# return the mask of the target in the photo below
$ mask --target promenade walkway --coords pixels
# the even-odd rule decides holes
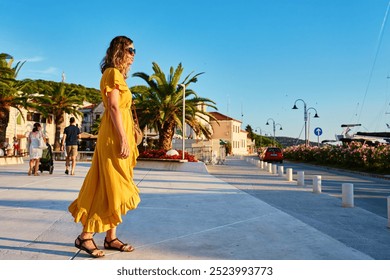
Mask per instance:
[[[127,214],[118,229],[119,239],[132,243],[136,250],[131,253],[121,253],[113,251],[106,251],[105,260],[368,260],[376,258],[371,249],[379,250],[379,243],[390,245],[390,233],[386,226],[386,219],[358,208],[344,209],[340,207],[340,199],[322,194],[317,196],[306,189],[297,191],[296,183],[268,173],[238,158],[227,158],[226,165],[209,168],[236,177],[235,184],[244,184],[247,179],[255,180],[256,186],[277,192],[281,203],[295,204],[296,208],[302,208],[299,216],[284,212],[278,207],[264,202],[261,197],[242,190],[206,172],[176,171],[148,168],[146,164],[135,170],[135,181],[141,191],[141,203],[138,209]],[[77,260],[90,259],[87,254],[76,249],[73,244],[81,229],[80,224],[75,224],[67,210],[68,205],[75,199],[90,164],[79,161],[75,176],[64,175],[64,162],[56,162],[53,175],[45,171],[39,176],[27,176],[27,163],[16,165],[0,166],[0,260]],[[327,219],[328,227],[320,220],[322,227],[303,218],[308,207],[315,207],[317,215],[323,220],[326,214],[333,218]],[[103,247],[104,234],[95,234],[95,240],[99,246]],[[356,224],[345,227],[342,223],[356,218]],[[368,246],[352,246],[354,242],[348,242],[352,238]],[[330,227],[337,231],[337,227],[342,227],[337,236],[330,234]],[[382,258],[390,259],[389,251]],[[311,215],[310,219],[316,220],[316,215]]]

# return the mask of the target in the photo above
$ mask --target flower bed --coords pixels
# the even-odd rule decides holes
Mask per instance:
[[[182,160],[182,153],[181,149],[176,151],[180,154],[171,156],[167,155],[165,150],[147,150],[140,152],[138,159],[157,159],[176,160]],[[198,162],[194,155],[189,154],[186,151],[183,158],[189,162]]]
[[[346,168],[354,170],[366,171],[385,174],[390,172],[390,145],[385,145],[371,146],[357,142],[351,142],[351,143],[338,146],[332,146],[328,145],[321,147],[313,146],[313,147],[301,145],[289,147],[284,149],[284,157],[289,160],[314,163],[316,164]]]

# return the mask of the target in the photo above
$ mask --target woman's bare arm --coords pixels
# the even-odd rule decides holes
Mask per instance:
[[[111,116],[112,122],[118,134],[120,141],[120,152],[119,156],[123,158],[127,158],[129,156],[130,152],[129,145],[125,130],[124,130],[122,118],[120,110],[119,105],[120,94],[118,89],[114,89],[113,91],[107,94],[108,100],[108,108]]]

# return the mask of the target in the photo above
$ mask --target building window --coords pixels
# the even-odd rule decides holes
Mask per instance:
[[[40,122],[41,118],[41,114],[37,113],[34,113],[33,116],[33,121],[36,122]]]
[[[41,114],[39,113],[29,113],[31,112],[27,113],[27,121],[40,122]]]
[[[89,122],[89,114],[85,113],[84,113],[83,117],[83,121],[84,123]]]

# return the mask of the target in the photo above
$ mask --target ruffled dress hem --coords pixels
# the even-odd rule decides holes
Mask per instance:
[[[128,202],[123,204],[117,209],[107,217],[99,217],[98,215],[94,215],[90,218],[88,218],[88,211],[84,208],[79,208],[78,204],[76,199],[68,208],[69,211],[74,218],[75,223],[81,222],[84,232],[91,232],[98,233],[105,232],[119,225],[122,221],[122,215],[126,215],[127,212],[136,209],[140,201],[139,196],[132,196]]]

